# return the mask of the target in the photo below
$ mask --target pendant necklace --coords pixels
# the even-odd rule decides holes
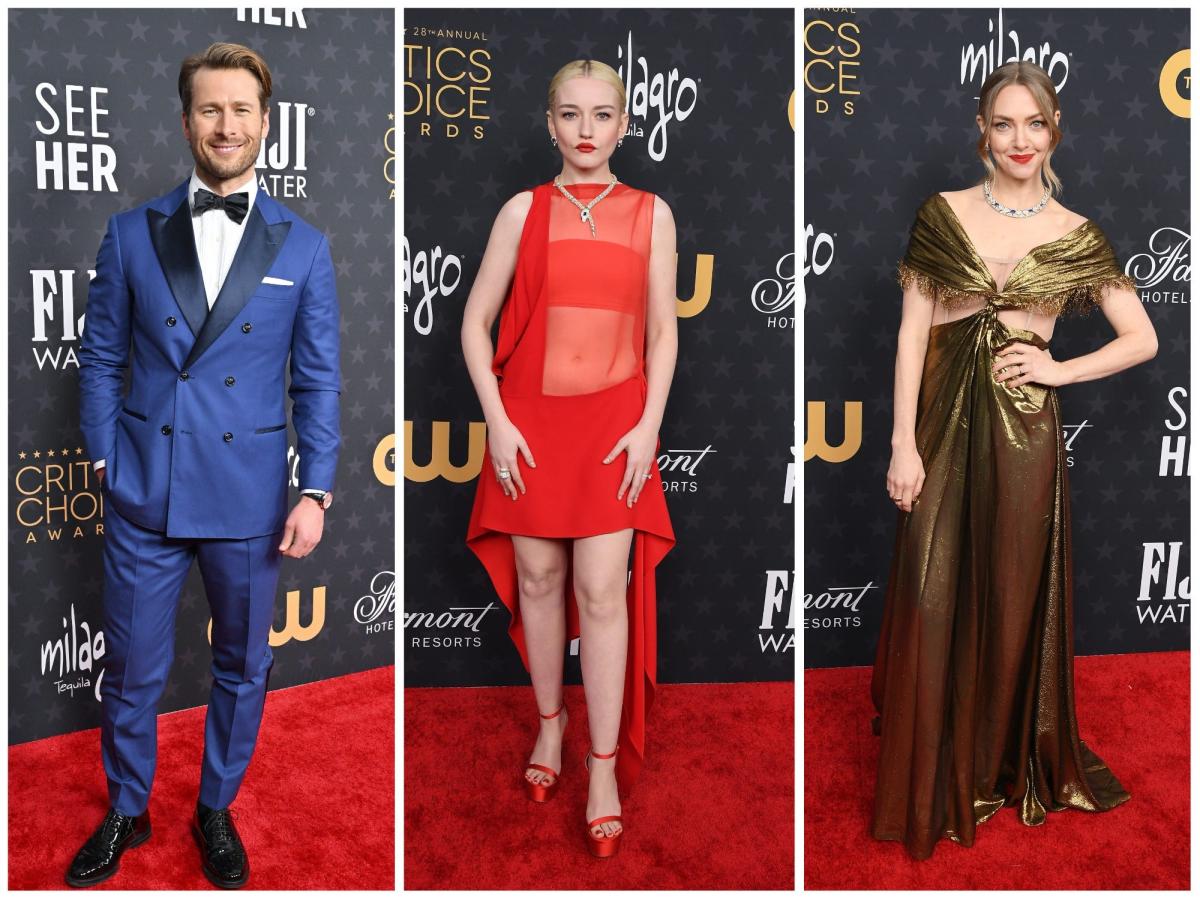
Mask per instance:
[[[585,205],[570,193],[561,182],[561,175],[556,175],[553,184],[560,192],[565,197],[579,209],[581,221],[589,225],[592,237],[596,236],[595,222],[591,212],[592,207],[602,200],[609,194],[618,182],[617,176],[610,174],[611,181],[605,189]]]
[[[991,192],[991,181],[985,180],[983,184],[983,191],[986,202],[998,212],[1010,217],[1030,217],[1040,212],[1046,205],[1051,193],[1051,189],[1048,184],[1040,201],[1032,207],[1021,209],[1014,209],[1004,205],[995,199]]]

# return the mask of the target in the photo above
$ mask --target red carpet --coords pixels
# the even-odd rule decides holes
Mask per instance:
[[[250,860],[250,879],[244,889],[392,889],[394,885],[394,665],[307,685],[268,692],[262,728],[245,780],[231,809]],[[98,728],[9,747],[9,889],[69,889],[62,879],[71,859],[103,818],[108,806]],[[118,873],[100,885],[100,889],[215,889],[201,873],[199,852],[188,825],[198,796],[205,706],[158,717],[158,765],[150,803],[152,838],[123,855]]]
[[[1020,824],[1014,807],[1006,807],[978,828],[972,849],[944,839],[927,861],[913,861],[899,842],[873,840],[869,831],[879,744],[871,730],[870,667],[806,670],[805,677],[804,889],[809,890],[865,889],[1050,890],[1188,890],[1190,864],[1189,653],[1163,652],[1075,658],[1076,706],[1081,738],[1106,762],[1133,799],[1103,814],[1068,810],[1048,813],[1047,822],[1034,828]]]
[[[570,718],[564,743],[560,789],[551,801],[542,805],[527,800],[520,779],[537,735],[538,721],[531,687],[405,689],[405,792],[404,889],[616,890],[635,889],[790,890],[794,888],[794,685],[788,683],[660,684],[647,721],[647,755],[631,797],[622,797],[625,833],[616,857],[596,860],[587,851],[585,836],[587,776],[583,761],[588,745],[583,687],[569,685],[564,692]]]

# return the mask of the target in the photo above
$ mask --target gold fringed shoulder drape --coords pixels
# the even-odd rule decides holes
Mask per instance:
[[[1079,739],[1073,691],[1072,606],[1073,594],[1068,481],[1058,397],[1054,388],[1032,383],[1011,387],[993,380],[993,355],[1015,340],[1048,349],[1038,333],[1005,325],[996,312],[1009,307],[1055,314],[1084,313],[1096,306],[1106,285],[1133,288],[1099,227],[1090,220],[1061,238],[1035,248],[1015,266],[1001,291],[944,198],[934,193],[920,206],[898,274],[902,286],[915,280],[926,294],[949,309],[983,301],[976,313],[932,327],[919,392],[915,438],[926,478],[911,514],[900,510],[871,687],[880,752],[872,827],[874,838],[902,841],[913,858],[926,859],[942,836],[971,847],[977,826],[1006,805],[1018,806],[1022,823],[1040,825],[1049,810],[1111,810],[1130,796],[1101,760]]]

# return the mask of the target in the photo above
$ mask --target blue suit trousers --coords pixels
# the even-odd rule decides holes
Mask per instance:
[[[269,642],[281,556],[278,548],[282,532],[244,539],[170,538],[123,518],[112,503],[105,503],[104,628],[106,643],[106,668],[100,690],[102,701],[101,744],[111,806],[124,815],[137,815],[147,808],[156,764],[158,706],[173,659],[176,611],[182,587],[193,560],[198,560],[212,617],[212,685],[207,713],[199,799],[207,808],[226,808],[236,796],[256,744],[273,657]]]

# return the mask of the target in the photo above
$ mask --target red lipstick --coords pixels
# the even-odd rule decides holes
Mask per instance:
[[[1008,157],[1019,164],[1024,164],[1028,162],[1036,155],[1031,153],[1024,155],[1014,155],[1010,154]]]
[[[582,152],[591,152],[596,149],[593,145],[587,142],[584,142],[577,145],[576,149]]]

